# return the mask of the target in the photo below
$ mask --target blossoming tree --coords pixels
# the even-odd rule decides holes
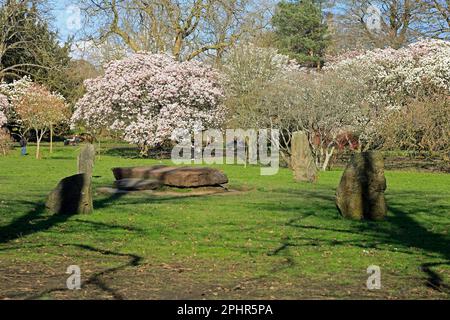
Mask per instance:
[[[401,108],[407,98],[419,95],[424,96],[437,93],[450,94],[450,41],[426,39],[397,50],[391,48],[362,52],[351,52],[336,58],[327,66],[327,70],[334,70],[338,72],[345,78],[353,78],[357,77],[359,81],[368,84],[371,90],[370,101],[374,104],[380,104],[391,109]]]
[[[73,124],[82,125],[96,134],[103,129],[120,133],[127,142],[136,144],[141,148],[142,154],[146,154],[149,148],[163,143],[169,140],[178,140],[190,133],[197,132],[207,129],[220,127],[225,117],[225,110],[222,104],[224,94],[220,84],[220,73],[195,61],[179,62],[166,55],[138,53],[121,60],[113,61],[105,66],[105,75],[85,82],[87,93],[77,104],[72,119]]]
[[[27,129],[23,127],[20,117],[17,113],[15,107],[16,104],[20,99],[29,87],[33,84],[32,80],[28,77],[24,77],[11,83],[0,83],[0,96],[3,96],[2,103],[0,101],[0,112],[3,108],[3,112],[5,119],[5,121],[11,129],[12,134],[15,134],[21,137],[26,137]]]
[[[41,134],[50,133],[50,153],[53,149],[53,141],[54,127],[62,123],[67,123],[70,119],[70,108],[66,103],[64,97],[58,93],[49,92],[46,88],[33,82],[30,77],[24,77],[11,83],[0,83],[0,127],[2,121],[12,129],[12,133],[25,138],[28,132],[33,129],[24,117],[32,116],[33,108],[37,108],[39,115],[45,115],[45,131]],[[38,100],[33,101],[34,97]]]
[[[426,100],[433,96],[450,96],[450,42],[442,40],[428,40],[419,41],[403,48],[396,50],[391,48],[362,52],[350,52],[330,60],[324,72],[332,71],[344,79],[358,83],[368,92],[364,98],[370,107],[371,112],[358,118],[362,122],[361,141],[368,149],[377,137],[378,133],[376,128],[377,124],[383,122],[386,116],[407,106],[413,99]]]
[[[9,102],[7,96],[4,95],[0,93],[0,128],[7,123],[6,112],[9,107]]]
[[[64,98],[59,95],[51,93],[47,88],[38,84],[31,84],[14,103],[15,111],[20,118],[23,127],[27,130],[34,130],[36,137],[37,146],[36,151],[36,159],[40,158],[40,145],[44,136],[57,121],[61,121],[66,113],[67,107]]]

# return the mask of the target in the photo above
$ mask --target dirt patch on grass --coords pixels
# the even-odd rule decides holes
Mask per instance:
[[[123,264],[109,268],[101,267],[93,262],[87,262],[80,266],[82,271],[82,290],[67,290],[66,283],[68,276],[65,272],[69,262],[53,265],[28,265],[0,266],[1,283],[0,292],[0,299],[134,299],[154,300],[163,299],[175,300],[184,299],[190,300],[207,299],[267,299],[271,300],[278,299],[449,299],[448,295],[426,287],[421,279],[401,279],[395,275],[385,275],[385,282],[390,285],[376,291],[370,291],[365,288],[365,279],[363,275],[342,283],[343,279],[327,279],[291,278],[287,281],[274,277],[268,276],[253,278],[242,275],[236,270],[236,266],[211,266],[204,263],[192,264],[173,263],[169,264],[152,264],[146,263],[134,266],[124,259]]]

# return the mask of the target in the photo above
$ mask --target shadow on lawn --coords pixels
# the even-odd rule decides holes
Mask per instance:
[[[14,220],[8,225],[0,227],[0,245],[28,235],[47,230],[61,223],[65,222],[69,219],[70,215],[58,215],[46,216],[44,215],[46,211],[45,204],[42,203],[37,205],[24,215]]]
[[[92,285],[105,292],[110,294],[115,300],[125,300],[125,297],[120,294],[117,290],[108,285],[108,284],[103,278],[106,276],[130,267],[136,267],[140,265],[143,259],[142,257],[134,254],[123,254],[108,250],[99,249],[92,246],[79,244],[63,244],[63,246],[71,246],[79,249],[101,254],[103,256],[127,257],[129,260],[127,263],[95,273],[86,280],[82,282],[82,287]],[[15,297],[25,297],[26,300],[33,300],[43,298],[52,293],[59,292],[67,292],[67,287],[57,287],[59,288],[47,289],[31,296],[20,294]]]
[[[391,241],[407,247],[419,248],[428,252],[433,252],[439,254],[446,260],[438,263],[426,263],[421,265],[421,269],[428,277],[427,285],[434,289],[450,294],[450,286],[444,284],[442,277],[431,269],[431,268],[442,265],[450,266],[450,239],[441,234],[432,233],[409,216],[409,214],[399,209],[395,206],[390,206],[388,211],[394,215],[389,216],[389,220],[395,227],[396,232],[386,232],[385,235],[390,237]],[[450,210],[447,206],[447,209],[443,208],[443,210]]]
[[[142,158],[139,153],[139,149],[136,147],[114,147],[112,148],[108,148],[107,150],[103,150],[102,154],[108,156],[123,158],[128,159],[135,159]]]
[[[24,215],[14,220],[9,224],[5,226],[0,226],[0,245],[17,239],[23,237],[36,233],[47,230],[59,224],[65,223],[74,215],[64,214],[60,214],[46,215],[46,208],[44,203],[40,203],[30,210]],[[98,209],[106,207],[123,196],[123,194],[117,194],[101,201],[95,203]],[[28,202],[22,202],[22,204],[31,204]]]
[[[45,216],[46,209],[44,204],[39,204],[23,216],[16,219],[7,226],[0,227],[0,244],[9,242],[18,238],[47,230],[59,224],[64,223],[73,215],[57,215]],[[72,246],[80,249],[98,253],[102,255],[107,255],[119,257],[129,257],[128,263],[96,273],[83,283],[85,285],[93,285],[102,290],[111,294],[113,298],[120,300],[125,298],[108,285],[102,278],[107,275],[119,271],[128,267],[136,267],[141,263],[142,257],[132,254],[123,254],[107,250],[98,249],[91,246],[80,244],[63,244],[63,246]],[[26,299],[39,299],[53,292],[66,291],[68,288],[55,288],[44,291],[32,296],[26,296]],[[117,194],[101,201],[97,203],[97,208],[102,208],[109,205],[123,196],[122,194]],[[77,223],[86,223],[91,224],[97,227],[108,228],[120,228],[129,229],[129,227],[124,227],[94,222],[76,220]]]
[[[349,222],[348,228],[343,227],[339,228],[305,225],[301,221],[311,216],[327,215],[331,218],[336,209],[334,205],[334,198],[321,194],[315,194],[308,191],[298,193],[303,193],[305,198],[311,201],[309,209],[294,207],[290,207],[280,204],[281,209],[271,205],[272,210],[303,212],[298,217],[287,221],[286,226],[298,229],[316,231],[322,231],[334,233],[344,233],[350,235],[357,235],[362,238],[347,240],[332,240],[310,237],[286,237],[281,240],[280,246],[269,252],[268,256],[282,255],[288,262],[283,268],[293,267],[294,263],[288,251],[290,247],[327,245],[332,246],[351,246],[366,249],[385,250],[379,246],[388,245],[394,245],[404,249],[399,249],[395,251],[413,255],[411,248],[421,249],[426,252],[426,256],[436,259],[436,254],[445,260],[438,262],[420,264],[420,270],[426,274],[428,287],[450,295],[450,287],[439,274],[431,269],[440,266],[450,266],[450,238],[443,234],[434,233],[413,218],[417,214],[423,211],[424,201],[429,206],[431,200],[418,194],[412,195],[410,192],[409,197],[415,196],[413,203],[404,204],[390,200],[388,219],[384,222]],[[428,211],[434,210],[433,214],[439,217],[442,212],[450,212],[450,206],[437,206]],[[389,198],[401,199],[402,194],[391,193]],[[325,199],[327,205],[322,204]],[[316,204],[314,200],[319,200]]]
[[[30,210],[24,215],[14,220],[9,224],[5,226],[0,226],[0,244],[4,244],[22,237],[48,230],[57,225],[67,222],[73,215],[59,214],[50,215],[46,214],[46,208],[44,203],[40,203]],[[126,195],[128,193],[118,193],[106,198],[98,200],[94,200],[94,210],[106,208],[112,205]],[[161,203],[169,201],[181,201],[187,197],[174,197],[168,196],[166,197],[150,197],[153,203]],[[112,226],[95,222],[82,221],[82,223],[88,223],[99,226],[111,228],[116,228],[119,226]],[[142,198],[137,198],[134,204],[142,204]],[[200,195],[194,195],[190,198],[198,198],[203,197]],[[33,203],[25,202],[21,202],[20,204],[29,205]],[[134,203],[127,200],[127,206]],[[137,231],[137,229],[132,230]]]

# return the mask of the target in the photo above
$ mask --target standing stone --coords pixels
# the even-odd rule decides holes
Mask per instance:
[[[315,162],[310,148],[309,141],[307,135],[303,132],[295,132],[293,133],[291,150],[292,154],[291,161],[291,166],[294,172],[294,177],[297,182],[309,182],[311,183],[317,181],[317,170]]]
[[[336,202],[338,209],[343,217],[351,219],[360,220],[364,219],[371,220],[383,220],[387,214],[387,207],[384,194],[387,187],[386,180],[384,173],[384,160],[382,154],[375,152],[354,154],[344,173],[337,191],[336,198]]]
[[[93,144],[87,144],[82,147],[82,148],[80,153],[78,157],[78,173],[83,173],[90,177],[92,177],[95,159],[95,148]]]
[[[53,191],[49,194],[46,204],[46,208],[53,214],[71,215],[80,214],[88,214],[93,212],[93,204],[91,182],[91,178],[85,174],[77,174],[63,179]]]
[[[88,143],[83,146],[78,157],[78,174],[84,174],[87,181],[85,182],[86,186],[83,192],[87,193],[85,196],[88,201],[91,201],[87,206],[86,212],[79,212],[82,213],[92,213],[93,209],[92,200],[93,196],[92,185],[92,179],[94,167],[96,151],[94,144]]]

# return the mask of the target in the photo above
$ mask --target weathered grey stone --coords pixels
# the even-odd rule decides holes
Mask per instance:
[[[72,215],[77,214],[88,214],[93,212],[93,203],[91,182],[91,178],[85,174],[78,174],[63,179],[53,191],[49,194],[46,204],[47,209],[54,214]]]
[[[124,179],[120,180],[116,180],[114,183],[114,188],[116,188],[120,190],[129,191],[155,190],[161,187],[162,186],[161,182],[155,179],[148,180],[148,179],[144,180],[140,179]]]
[[[294,132],[292,137],[291,154],[292,152],[291,161],[291,166],[294,172],[294,177],[297,182],[315,182],[317,179],[317,169],[312,153],[307,135],[303,132]]]
[[[158,181],[163,185],[182,188],[192,188],[214,186],[222,185],[228,183],[228,179],[226,175],[220,171],[215,169],[202,167],[195,168],[193,167],[179,167],[157,166],[151,167],[118,168],[112,169],[116,180],[131,179],[139,179],[141,180],[154,179]]]
[[[80,153],[78,157],[78,172],[79,174],[83,173],[87,175],[88,177],[92,177],[95,159],[95,148],[93,144],[87,144],[82,147],[82,148]]]
[[[387,214],[387,207],[384,194],[387,187],[384,171],[384,161],[383,156],[379,153],[371,152],[360,153],[353,156],[344,173],[337,191],[336,198],[336,202],[338,209],[343,217],[351,219],[360,220],[364,219],[371,220],[381,220],[385,218]]]

